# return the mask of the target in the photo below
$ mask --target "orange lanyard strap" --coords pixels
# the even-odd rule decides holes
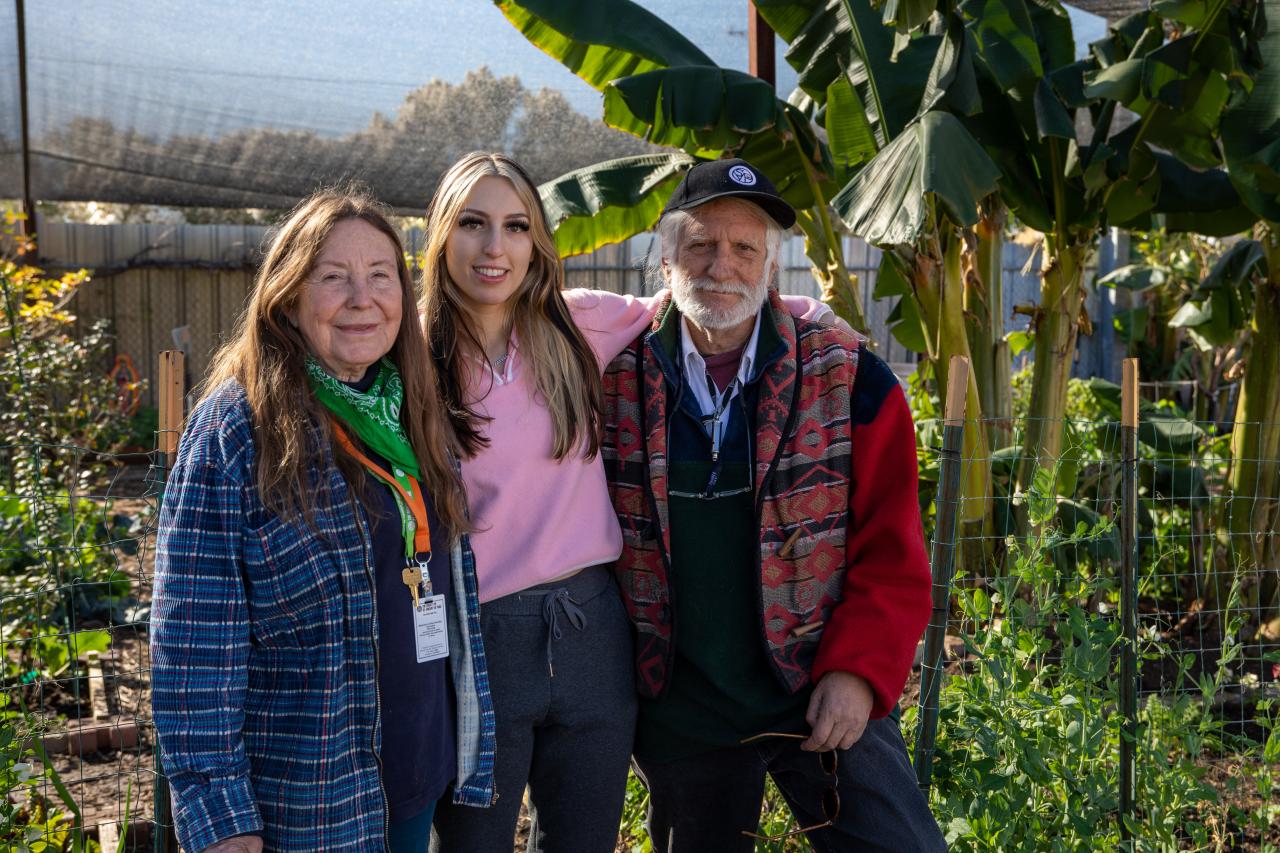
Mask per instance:
[[[369,472],[392,488],[397,499],[397,505],[402,517],[402,530],[405,536],[406,556],[410,558],[425,554],[428,562],[431,556],[430,529],[421,487],[416,478],[408,474],[398,477],[387,471],[361,451],[351,440],[337,421],[333,419],[332,426],[335,437],[341,446],[364,465]],[[405,514],[407,508],[411,516]]]

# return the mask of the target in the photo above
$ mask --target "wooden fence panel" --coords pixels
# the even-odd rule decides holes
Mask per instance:
[[[129,353],[143,379],[155,379],[157,352],[174,347],[173,329],[188,326],[188,388],[202,381],[211,356],[231,332],[244,307],[252,281],[252,268],[270,231],[265,226],[162,224],[95,225],[39,222],[39,261],[52,273],[83,267],[95,271],[95,279],[83,289],[74,306],[83,327],[98,319],[107,319],[116,338],[116,351]],[[647,233],[589,255],[566,259],[566,286],[594,288],[638,295],[649,293],[641,268],[655,237]],[[879,353],[901,373],[909,372],[917,358],[892,337],[887,322],[895,301],[872,299],[881,251],[853,238],[845,238],[845,256],[851,272],[857,276],[871,335]],[[1011,315],[1014,304],[1038,302],[1038,261],[1023,275],[1030,248],[1009,242],[1004,254],[1006,329],[1026,328],[1026,317]],[[779,284],[782,291],[820,297],[799,237],[791,237],[782,244]],[[405,231],[406,249],[412,253],[423,250],[422,229],[414,228]],[[1097,296],[1091,292],[1086,308],[1096,317]],[[143,403],[154,405],[153,392],[144,392]],[[1094,343],[1082,341],[1082,353],[1088,354]],[[1081,358],[1081,370],[1098,361]]]

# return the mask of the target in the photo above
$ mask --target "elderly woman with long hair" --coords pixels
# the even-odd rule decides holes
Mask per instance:
[[[599,448],[603,428],[601,371],[652,321],[656,301],[583,290],[563,291],[564,273],[535,185],[518,163],[500,154],[472,153],[445,173],[429,207],[422,310],[443,396],[462,455],[462,475],[470,507],[484,638],[497,724],[496,803],[483,813],[442,803],[434,821],[441,851],[510,851],[525,784],[530,792],[532,819],[530,849],[582,853],[615,849],[636,715],[631,628],[610,570],[622,547],[622,535],[609,499]],[[820,314],[829,310],[813,300],[791,297],[788,304],[795,314]]]
[[[359,192],[324,191],[300,203],[275,235],[236,333],[217,355],[168,480],[159,522],[151,639],[154,715],[164,767],[170,779],[179,841],[187,851],[426,849],[434,803],[451,785],[455,803],[486,806],[492,801],[493,717],[487,690],[465,501],[450,452],[451,432],[422,330],[414,317],[415,295],[400,239],[379,205]]]

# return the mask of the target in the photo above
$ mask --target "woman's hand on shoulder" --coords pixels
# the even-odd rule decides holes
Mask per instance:
[[[226,839],[204,849],[203,853],[262,853],[263,847],[262,837],[255,835],[244,835]]]

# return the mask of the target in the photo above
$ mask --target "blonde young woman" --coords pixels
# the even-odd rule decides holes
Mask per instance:
[[[510,851],[526,783],[532,806],[531,850],[588,853],[615,849],[636,716],[631,630],[610,570],[622,548],[621,532],[610,503],[598,447],[602,430],[601,375],[605,366],[652,320],[652,300],[588,291],[562,291],[563,271],[535,185],[519,164],[500,154],[472,153],[445,173],[429,208],[422,309],[436,369],[459,448],[472,525],[484,641],[497,726],[496,803],[482,812],[441,802],[434,821],[440,851]],[[801,297],[790,301],[794,313],[826,311],[819,303]]]

